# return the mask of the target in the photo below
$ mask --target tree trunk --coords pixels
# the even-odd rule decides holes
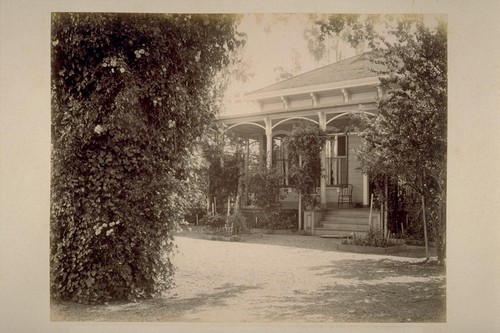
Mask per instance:
[[[438,212],[437,216],[438,220],[436,222],[436,236],[435,234],[438,262],[441,266],[445,264],[446,250],[446,210],[445,205],[443,200],[441,200],[438,207]]]
[[[425,203],[425,199],[424,195],[421,195],[422,207],[423,224],[424,230],[424,239],[425,245],[426,259],[429,260],[430,258],[429,248],[427,230],[426,211]]]
[[[385,176],[384,183],[384,198],[385,196],[384,212],[383,227],[382,234],[385,239],[386,237],[384,236],[386,236],[388,229],[388,222],[389,204],[388,185],[388,178],[389,177]]]

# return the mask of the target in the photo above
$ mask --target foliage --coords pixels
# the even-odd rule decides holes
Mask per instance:
[[[262,209],[263,213],[263,223],[267,225],[272,225],[273,221],[278,217],[281,211],[281,205],[279,200],[283,198],[284,194],[281,190],[280,186],[282,178],[276,169],[272,168],[260,167],[261,168],[252,169],[247,172],[244,177],[244,181],[251,196],[252,203]]]
[[[205,141],[201,143],[202,154],[207,164],[204,174],[205,181],[208,185],[206,191],[210,204],[216,198],[218,210],[226,203],[228,198],[234,198],[238,193],[240,178],[241,177],[244,163],[243,146],[241,139],[234,137],[229,134],[223,133],[223,128],[217,128],[205,137]]]
[[[236,213],[229,215],[226,220],[226,224],[233,227],[233,234],[237,234],[249,232],[249,228],[247,224],[246,217],[240,212],[236,212]]]
[[[282,210],[278,216],[272,221],[271,222],[271,228],[274,230],[293,230],[298,228],[297,222],[297,218],[296,214],[292,215],[293,214],[286,213]]]
[[[231,51],[243,44],[235,33],[234,16],[141,14],[57,13],[52,16],[52,156],[50,259],[51,293],[56,298],[88,303],[117,299],[137,299],[158,295],[172,284],[173,267],[169,255],[174,246],[172,235],[177,223],[181,221],[191,199],[184,196],[186,186],[190,183],[189,169],[190,147],[215,118],[219,96],[213,88],[217,74],[231,62]]]
[[[190,152],[187,158],[185,169],[185,179],[183,182],[183,189],[182,198],[184,199],[186,212],[185,219],[190,223],[196,223],[197,214],[199,218],[205,215],[207,209],[206,196],[208,185],[207,179],[204,176],[205,166],[202,159],[199,156],[199,152],[196,146],[194,150]]]
[[[318,185],[317,183],[322,174],[322,170],[320,156],[320,152],[326,141],[326,135],[324,131],[315,126],[298,126],[293,129],[289,136],[285,139],[285,143],[288,149],[290,159],[297,161],[300,159],[302,163],[296,163],[290,167],[290,171],[291,184],[294,184],[294,188],[301,194],[305,196],[305,201],[314,205],[314,195]]]
[[[275,81],[279,81],[291,78],[292,77],[298,75],[301,70],[301,56],[299,52],[295,49],[293,49],[292,52],[291,56],[293,64],[293,68],[288,68],[286,69],[282,66],[281,65],[274,68],[275,76],[276,74]]]
[[[237,212],[228,216],[216,213],[217,214],[209,213],[199,221],[203,225],[208,225],[213,229],[220,232],[224,226],[232,226],[233,228],[232,234],[236,235],[237,234],[248,232],[249,228],[247,224],[246,218],[241,212]]]
[[[310,26],[304,29],[303,36],[307,44],[307,48],[309,52],[312,56],[317,65],[321,59],[325,56],[327,52],[327,48],[323,40],[319,38],[320,36],[320,29],[315,25]]]
[[[359,153],[363,170],[371,175],[380,174],[385,175],[414,188],[421,196],[426,205],[425,213],[431,224],[434,236],[438,244],[438,260],[443,264],[445,255],[446,199],[447,102],[447,33],[446,23],[442,20],[438,20],[433,28],[425,24],[423,16],[405,16],[387,17],[392,23],[384,35],[376,31],[377,17],[370,16],[363,23],[356,17],[351,17],[349,22],[336,21],[335,29],[339,30],[342,25],[350,25],[355,33],[351,36],[353,41],[366,39],[373,50],[373,63],[383,70],[377,71],[381,76],[380,82],[385,89],[389,90],[387,96],[379,100],[377,116],[372,120],[362,115],[364,127],[360,135],[365,142]]]
[[[218,229],[223,227],[225,225],[226,221],[226,216],[217,213],[213,214],[214,213],[209,213],[199,221],[202,225],[206,225],[210,226],[214,229]]]
[[[370,227],[365,236],[361,237],[354,237],[350,239],[343,240],[341,244],[349,244],[363,246],[382,247],[386,247],[395,246],[396,244],[392,241],[384,237],[382,231],[375,227]]]

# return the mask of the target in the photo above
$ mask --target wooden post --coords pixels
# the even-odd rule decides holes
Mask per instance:
[[[368,176],[367,174],[363,174],[363,196],[363,206],[366,207],[369,203],[369,181]]]
[[[302,222],[302,193],[299,193],[298,210],[299,214],[298,219],[298,230],[301,230]],[[299,167],[302,167],[302,156],[299,156]]]
[[[299,214],[298,219],[298,230],[301,230],[302,222],[302,194],[299,194],[298,209]]]
[[[320,206],[322,210],[327,210],[326,183],[326,178],[320,175]],[[321,168],[326,171],[326,159],[327,145],[326,140],[320,152]],[[318,112],[319,126],[321,130],[326,131],[326,115],[324,111]],[[312,94],[313,100],[316,98],[316,95]]]

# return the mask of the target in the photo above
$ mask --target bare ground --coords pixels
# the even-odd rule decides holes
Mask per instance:
[[[164,321],[189,322],[446,322],[445,298],[445,270],[432,263],[422,263],[422,259],[416,258],[422,254],[422,250],[410,250],[395,256],[357,254],[335,251],[338,240],[296,235],[265,235],[261,237],[248,237],[242,242],[225,242],[200,239],[200,234],[186,232],[175,238],[180,252],[174,256],[174,262],[178,268],[175,287],[159,298],[132,303],[122,303],[94,306],[63,302],[51,302],[51,319],[55,321]]]

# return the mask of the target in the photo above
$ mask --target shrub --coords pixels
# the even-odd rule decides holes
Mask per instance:
[[[226,217],[223,215],[217,213],[213,214],[214,213],[209,213],[204,217],[200,220],[201,224],[207,225],[213,228],[214,229],[218,229],[223,227],[226,223]]]
[[[281,190],[280,183],[282,179],[280,174],[274,169],[270,169],[264,167],[253,170],[250,170],[244,177],[244,181],[248,188],[248,192],[252,194],[252,203],[262,209],[262,213],[259,225],[266,227],[272,228],[275,221],[277,221],[281,212],[281,205],[279,200],[284,197],[284,193]]]
[[[240,212],[237,212],[227,217],[226,222],[227,225],[233,226],[233,234],[237,234],[244,233],[248,232],[249,230],[245,216]]]
[[[367,233],[364,237],[360,237],[358,238],[353,236],[353,238],[344,240],[343,239],[342,244],[348,244],[364,246],[383,247],[387,247],[396,245],[395,243],[384,237],[382,231],[378,228],[374,227],[370,227]]]
[[[280,184],[282,180],[282,176],[273,168],[269,169],[265,167],[261,167],[259,168],[248,171],[244,178],[244,182],[252,196],[252,204],[254,204],[261,208],[270,216],[280,211],[280,204],[279,200],[284,197],[284,195],[281,190]]]
[[[277,230],[286,230],[297,229],[298,225],[297,216],[295,215],[291,215],[284,212],[286,211],[281,210],[281,211],[274,215],[269,218],[269,225],[272,229]]]

